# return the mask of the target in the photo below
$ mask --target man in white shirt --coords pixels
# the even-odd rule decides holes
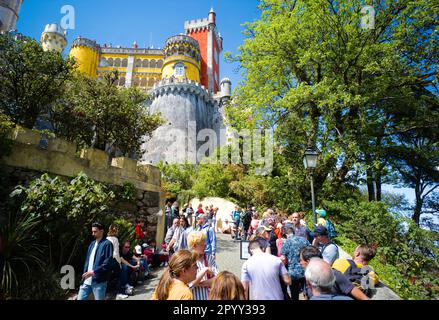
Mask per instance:
[[[92,291],[95,300],[104,300],[106,292],[108,277],[113,265],[113,246],[111,242],[104,237],[104,226],[100,223],[97,222],[92,224],[92,234],[95,239],[89,246],[86,259],[84,266],[83,281],[78,294],[78,300],[87,300]]]
[[[284,300],[284,295],[280,283],[281,280],[287,285],[291,285],[291,279],[282,261],[277,257],[262,251],[259,241],[255,240],[249,243],[248,249],[251,255],[251,256],[242,266],[241,280],[244,286],[246,298],[250,298],[252,300]],[[250,296],[248,292],[250,288]]]

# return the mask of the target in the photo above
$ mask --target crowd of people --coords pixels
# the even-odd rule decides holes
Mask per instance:
[[[251,204],[244,211],[237,205],[230,214],[231,224],[226,218],[220,229],[216,228],[218,208],[199,204],[197,210],[193,210],[191,204],[186,204],[179,217],[172,215],[178,213],[178,203],[168,203],[167,234],[164,242],[171,247],[166,250],[170,252],[169,275],[175,274],[173,259],[182,250],[187,250],[196,256],[185,255],[187,268],[192,268],[197,271],[183,281],[193,294],[177,297],[172,282],[167,278],[159,283],[156,292],[163,292],[163,285],[167,285],[167,292],[172,292],[173,299],[188,299],[202,300],[227,298],[259,300],[299,300],[301,292],[302,299],[319,300],[366,300],[370,298],[370,289],[379,279],[367,264],[375,255],[376,249],[365,244],[360,246],[355,250],[353,259],[339,259],[339,247],[333,241],[337,234],[334,225],[323,208],[315,211],[320,216],[311,231],[304,220],[304,212],[295,212],[288,216],[268,208],[261,216]],[[248,249],[250,257],[242,266],[241,279],[219,272],[215,261],[216,243],[216,232],[231,233],[231,239],[249,241]],[[153,299],[170,299],[170,295],[156,295]],[[189,217],[193,218],[194,224],[188,223]],[[221,287],[221,293],[215,291]]]
[[[146,277],[152,262],[151,258],[155,258],[165,269],[153,294],[154,300],[299,300],[302,294],[302,299],[319,300],[369,300],[373,287],[378,281],[378,277],[368,264],[376,253],[376,248],[366,244],[362,244],[356,248],[352,259],[340,259],[338,246],[334,241],[337,233],[325,210],[317,210],[319,218],[311,230],[304,219],[304,212],[295,212],[288,216],[270,209],[259,214],[254,206],[248,206],[246,211],[237,206],[230,214],[231,224],[226,218],[220,229],[217,224],[218,207],[198,205],[195,211],[189,202],[180,210],[177,203],[167,202],[166,207],[165,237],[161,250],[154,250],[152,256],[144,253],[148,246],[139,242],[132,254],[130,243],[124,243],[119,251],[117,225],[110,226],[107,239],[103,235],[103,226],[95,223],[92,228],[92,233],[96,240],[89,247],[84,268],[84,280],[77,299],[85,299],[91,291],[97,299],[102,298],[106,288],[105,274],[110,270],[114,271],[114,265],[119,266],[118,280],[119,296],[124,299],[130,288],[129,280],[132,273],[141,270]],[[216,262],[217,232],[231,234],[231,239],[248,241],[249,258],[242,266],[240,279],[228,271],[220,271]],[[144,220],[140,220],[136,227],[136,236],[138,240],[145,238],[143,231]]]

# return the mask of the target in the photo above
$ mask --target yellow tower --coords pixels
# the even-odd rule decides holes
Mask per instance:
[[[100,48],[98,44],[94,41],[84,38],[77,38],[72,44],[69,55],[74,58],[77,64],[77,70],[91,77],[97,77],[97,68],[99,63],[100,55]]]
[[[168,78],[185,79],[191,80],[200,83],[200,51],[198,42],[189,36],[183,35],[178,35],[167,39],[164,50],[164,54],[165,58],[162,70],[162,79]]]
[[[67,33],[64,29],[54,22],[53,24],[47,24],[43,33],[41,37],[41,43],[44,51],[56,51],[61,53],[67,45],[67,41],[66,37]]]

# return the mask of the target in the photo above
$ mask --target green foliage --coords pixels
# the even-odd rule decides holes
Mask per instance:
[[[132,244],[136,237],[135,234],[135,228],[134,224],[123,219],[117,219],[113,221],[113,224],[115,224],[119,226],[119,230],[118,239],[121,246],[125,241],[129,241]]]
[[[3,249],[4,263],[1,280],[1,289],[3,297],[16,297],[20,288],[22,288],[25,282],[28,281],[31,274],[42,269],[45,263],[43,252],[45,247],[37,242],[37,234],[36,232],[42,223],[42,219],[29,213],[16,212],[10,211],[6,213],[4,211],[0,216],[0,245]]]
[[[12,122],[8,116],[0,112],[0,158],[3,156],[8,154],[10,150],[12,143],[8,136],[11,130],[14,126],[13,122]]]
[[[77,253],[83,247],[89,233],[91,223],[97,220],[103,220],[115,195],[108,187],[87,177],[84,173],[80,173],[69,182],[58,177],[52,178],[47,174],[43,174],[40,178],[33,180],[27,188],[19,186],[12,195],[23,193],[25,198],[21,206],[22,211],[43,220],[43,226],[39,232],[39,237],[48,243],[49,252],[48,261],[56,267],[60,267],[65,264],[70,264]]]
[[[234,179],[234,171],[231,166],[226,166],[219,164],[203,164],[198,166],[197,179],[193,187],[194,192],[201,198],[210,196],[227,198],[230,194],[229,187],[230,182]]]
[[[45,264],[40,272],[35,271],[30,273],[28,279],[20,285],[18,292],[16,296],[18,298],[21,300],[66,300],[68,296],[68,291],[64,291],[60,286],[61,280],[61,275],[59,271],[53,268],[53,266]]]
[[[166,164],[166,165],[161,162],[158,167],[162,173],[162,187],[165,192],[169,192],[171,194],[175,197],[183,192],[187,190],[191,190],[194,184],[196,177],[197,172],[196,167],[192,164],[187,163],[183,164]]]
[[[52,103],[63,94],[65,81],[70,78],[70,73],[73,68],[73,63],[70,59],[65,60],[58,52],[44,52],[40,44],[36,41],[30,38],[22,37],[17,39],[13,36],[9,34],[0,34],[0,89],[0,111],[10,117],[13,122],[24,126],[28,128],[33,128],[37,117],[47,114]]]
[[[284,164],[289,175],[288,179],[277,179],[276,185],[288,189],[292,183],[295,187],[293,198],[299,197],[302,207],[309,206],[309,185],[305,182],[301,160],[305,148],[310,144],[320,149],[319,164],[314,173],[314,182],[319,198],[333,199],[340,194],[350,195],[346,184],[355,185],[366,180],[370,186],[377,185],[377,196],[370,187],[370,200],[380,200],[380,185],[388,179],[390,148],[401,144],[397,138],[401,133],[414,131],[425,137],[437,136],[439,119],[438,97],[434,92],[436,63],[439,51],[435,39],[437,28],[430,13],[434,11],[434,1],[382,1],[373,3],[376,13],[374,29],[363,30],[360,26],[364,1],[357,0],[329,1],[324,0],[308,1],[265,0],[260,2],[261,16],[259,20],[246,24],[245,39],[236,56],[228,58],[239,62],[244,80],[241,86],[237,88],[233,102],[225,107],[230,122],[236,129],[274,128],[281,156],[285,157]],[[401,145],[410,151],[412,147]]]
[[[132,183],[128,182],[124,182],[122,188],[121,187],[120,197],[125,200],[135,200],[136,194],[136,189],[134,185]]]
[[[57,135],[84,147],[94,147],[112,153],[117,149],[125,156],[131,156],[140,155],[140,147],[144,141],[144,137],[149,135],[163,122],[158,114],[149,114],[148,109],[145,103],[148,96],[137,88],[117,88],[116,83],[118,76],[117,72],[106,75],[103,80],[93,79],[77,73],[67,84],[66,92],[53,107],[50,119]]]

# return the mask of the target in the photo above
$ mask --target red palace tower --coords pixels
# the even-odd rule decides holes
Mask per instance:
[[[222,45],[223,39],[219,33],[216,26],[216,14],[213,9],[211,9],[207,18],[188,21],[185,22],[185,33],[199,42],[201,58],[201,84],[203,85],[215,94],[220,91],[219,71],[220,55],[223,48]]]

